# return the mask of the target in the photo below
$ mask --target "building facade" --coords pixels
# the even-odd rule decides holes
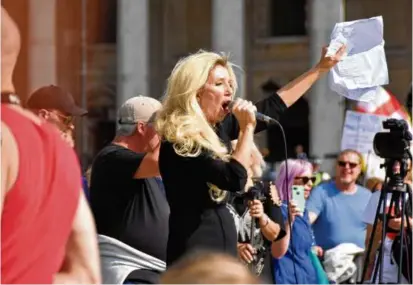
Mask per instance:
[[[307,70],[318,58],[318,45],[324,40],[327,45],[329,34],[335,22],[383,15],[384,20],[386,48],[390,79],[390,83],[387,87],[401,102],[405,102],[412,78],[412,0],[297,0],[293,1],[277,0],[3,0],[3,4],[16,19],[22,32],[23,42],[22,54],[17,70],[16,83],[19,93],[24,95],[43,85],[57,84],[71,91],[78,102],[88,108],[90,114],[87,118],[80,120],[77,134],[78,150],[86,164],[113,135],[116,107],[128,98],[142,93],[159,99],[163,94],[166,79],[179,58],[202,49],[229,53],[231,58],[241,69],[237,74],[241,87],[239,95],[253,101],[257,101]],[[288,142],[288,152],[292,156],[294,146],[301,143],[306,151],[321,156],[332,156],[339,150],[344,112],[349,103],[326,89],[322,82],[293,106],[282,119]],[[257,138],[261,147],[268,145],[270,150],[269,160],[280,160],[283,155],[279,131],[275,129],[269,132],[268,139],[264,133]]]

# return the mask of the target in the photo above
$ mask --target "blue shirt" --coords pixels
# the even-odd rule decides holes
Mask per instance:
[[[286,253],[282,258],[278,259],[274,258],[274,266],[275,284],[318,284],[316,272],[309,256],[313,242],[312,232],[307,210],[305,210],[303,217],[296,216],[292,229],[292,240]],[[284,219],[287,220],[287,207],[284,203],[281,208]],[[294,269],[294,261],[295,259],[295,272]],[[298,278],[296,282],[295,276]],[[293,258],[294,253],[294,260]]]
[[[371,195],[370,191],[363,187],[358,185],[355,193],[351,194],[347,194],[339,190],[336,186],[335,182],[331,181],[320,185],[314,188],[311,193],[306,205],[307,210],[314,213],[318,216],[313,225],[314,233],[317,245],[321,246],[325,250],[330,249],[342,243],[353,243],[362,248],[364,248],[366,229],[366,225],[362,220],[364,211],[369,201]]]

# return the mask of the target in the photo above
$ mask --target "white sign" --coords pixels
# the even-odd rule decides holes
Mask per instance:
[[[370,152],[374,152],[373,147],[373,142],[375,134],[384,130],[381,123],[389,117],[356,112],[352,111],[347,111],[344,125],[343,130],[341,145],[341,150],[347,149],[351,149],[356,150],[363,154],[366,154]]]
[[[385,161],[374,153],[373,144],[375,133],[384,131],[382,124],[382,122],[389,117],[351,111],[347,111],[343,131],[341,145],[341,149],[353,149],[358,151],[362,154],[366,164],[365,174],[365,178],[375,177],[384,179],[385,175],[384,169],[379,165]]]

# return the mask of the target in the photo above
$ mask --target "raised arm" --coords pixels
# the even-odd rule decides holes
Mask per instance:
[[[325,192],[326,190],[321,185],[316,187],[312,190],[310,195],[306,203],[306,208],[308,212],[310,225],[311,224],[313,224],[317,219],[319,215],[323,212],[325,203]]]
[[[330,57],[325,57],[327,50],[325,46],[322,51],[320,60],[316,66],[312,68],[277,91],[278,94],[287,106],[288,108],[293,104],[306,92],[307,92],[314,83],[325,74],[335,65],[340,61],[346,49],[343,45],[337,52],[334,56]]]
[[[256,103],[257,111],[278,120],[284,111],[293,104],[309,90],[314,83],[324,75],[335,65],[341,60],[346,48],[342,46],[333,57],[325,57],[327,47],[323,48],[320,60],[317,65],[290,82],[279,90],[274,94]],[[230,115],[224,121],[226,132],[230,136],[231,140],[235,139],[239,130],[236,120]],[[266,123],[258,122],[255,132],[259,132],[268,129]]]
[[[224,161],[220,159],[215,159],[210,155],[205,154],[197,158],[193,158],[190,167],[194,169],[204,169],[200,174],[199,172],[200,179],[207,181],[222,190],[225,190],[233,192],[243,191],[247,180],[247,170],[251,164],[251,156],[253,145],[253,135],[256,123],[254,114],[255,108],[251,103],[244,100],[237,100],[233,107],[233,112],[239,123],[240,130],[239,133],[238,142],[229,162]]]
[[[158,160],[159,160],[159,145],[156,149],[151,152],[146,153],[141,162],[135,173],[134,178],[139,179],[155,177],[160,176]]]

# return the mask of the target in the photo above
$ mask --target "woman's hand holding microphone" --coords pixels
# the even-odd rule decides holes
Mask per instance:
[[[234,115],[236,118],[240,126],[240,129],[243,130],[249,127],[255,128],[256,124],[256,119],[255,112],[257,111],[256,107],[252,104],[252,102],[241,99],[238,98],[231,103],[231,110]]]

